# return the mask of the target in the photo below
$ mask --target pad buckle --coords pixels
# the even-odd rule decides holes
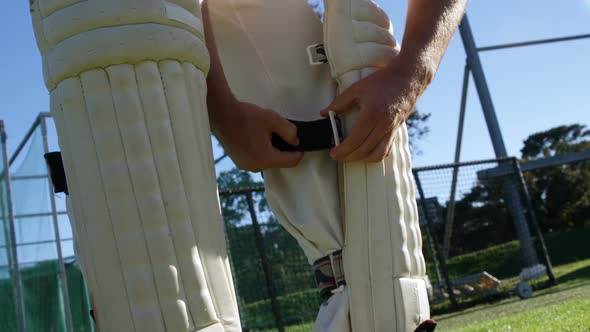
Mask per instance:
[[[330,124],[331,124],[333,136],[334,140],[332,145],[337,146],[340,144],[341,134],[342,132],[341,123],[338,117],[337,116],[335,111],[330,110],[329,113]]]
[[[68,187],[62,157],[60,152],[50,152],[45,154],[44,153],[44,157],[48,168],[50,178],[54,188],[54,193],[64,193],[67,195],[69,195]]]
[[[343,267],[342,258],[342,250],[336,250],[321,258],[316,261],[313,266],[314,270],[314,274],[322,300],[326,300],[334,293],[342,292],[346,283]]]
[[[327,63],[328,61],[326,54],[325,49],[323,44],[312,44],[314,45],[309,45],[307,48],[308,60],[310,65],[321,65]]]

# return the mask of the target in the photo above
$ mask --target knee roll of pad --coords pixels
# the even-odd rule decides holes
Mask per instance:
[[[125,63],[137,63],[147,60],[175,59],[193,64],[206,73],[209,65],[208,53],[205,45],[199,3],[195,0],[30,0],[30,8],[36,40],[43,57],[43,66],[45,81],[49,89],[53,90],[62,79],[75,76],[87,70]]]
[[[346,88],[360,78],[365,72],[385,66],[392,58],[398,54],[399,47],[391,32],[391,24],[384,11],[371,1],[363,0],[324,0],[325,11],[324,18],[324,43],[333,78],[339,82],[341,90]]]
[[[50,91],[51,112],[55,120],[70,192],[68,208],[76,240],[76,250],[92,297],[98,329],[107,331],[240,331],[239,315],[226,251],[224,233],[217,194],[206,102],[206,75],[209,61],[204,42],[198,1],[184,0],[31,0],[31,12],[38,44],[42,54],[46,84]]]
[[[404,123],[395,134],[393,155],[378,163],[355,162],[342,164],[340,169],[341,199],[345,225],[344,268],[349,290],[351,325],[353,331],[413,331],[429,314],[426,288],[422,279],[425,273],[425,264],[421,249],[421,240],[408,141],[407,129]],[[361,0],[324,0],[324,45],[333,78],[338,82],[340,92],[387,64],[399,53],[399,47],[390,32],[390,23],[385,13],[371,1]],[[355,112],[345,115],[343,121],[346,132],[354,125],[355,116]]]

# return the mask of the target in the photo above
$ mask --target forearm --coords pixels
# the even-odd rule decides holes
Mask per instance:
[[[225,77],[216,45],[207,4],[207,1],[203,1],[202,12],[206,43],[210,56],[210,69],[207,78],[207,103],[211,129],[216,136],[219,136],[219,128],[222,123],[230,119],[232,110],[237,101],[230,88]]]
[[[401,51],[395,62],[412,71],[412,75],[426,86],[431,82],[451,39],[463,16],[467,0],[409,0],[405,31],[403,38]]]

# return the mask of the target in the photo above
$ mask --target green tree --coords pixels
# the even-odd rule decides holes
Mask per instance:
[[[590,226],[590,161],[534,170],[525,174],[526,181],[539,218],[544,231],[565,230]],[[531,135],[524,141],[524,145],[521,150],[523,162],[546,157],[551,157],[565,153],[586,151],[590,151],[590,131],[586,126],[579,124],[573,124],[556,127]]]

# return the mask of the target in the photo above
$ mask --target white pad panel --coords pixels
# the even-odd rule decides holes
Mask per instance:
[[[55,119],[71,196],[70,214],[76,238],[76,248],[91,294],[99,329],[105,331],[240,331],[239,315],[226,250],[224,233],[217,193],[206,104],[206,72],[208,68],[208,55],[202,39],[199,6],[196,1],[130,0],[32,0],[31,11],[38,43],[43,57],[46,83],[51,92],[51,112]]]
[[[421,239],[408,144],[407,128],[404,124],[397,132],[392,156],[379,163],[352,162],[342,164],[341,171],[342,200],[345,228],[345,246],[343,254],[343,262],[350,295],[351,323],[353,331],[412,331],[418,324],[417,318],[428,317],[428,302],[414,305],[416,292],[405,286],[405,280],[421,280],[425,272],[425,264],[421,249]],[[325,0],[324,42],[333,77],[337,80],[341,91],[385,65],[398,54],[398,46],[389,31],[390,24],[384,12],[369,0]],[[344,116],[345,132],[352,128],[356,113]]]
[[[43,66],[46,85],[51,91],[64,79],[77,76],[84,71],[97,68],[105,68],[111,65],[127,63],[132,64],[147,60],[157,61],[167,59],[174,59],[191,63],[206,73],[209,67],[208,53],[205,45],[200,10],[197,0],[30,0],[30,7],[37,43],[43,56]]]

